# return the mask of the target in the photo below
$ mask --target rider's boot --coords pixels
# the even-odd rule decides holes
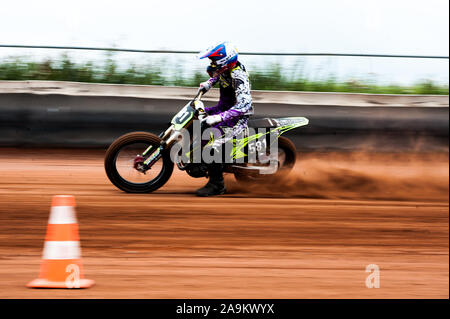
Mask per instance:
[[[222,164],[214,164],[208,164],[208,170],[209,180],[207,184],[202,188],[198,189],[196,192],[197,196],[204,197],[224,194],[226,191],[223,175],[223,169]]]

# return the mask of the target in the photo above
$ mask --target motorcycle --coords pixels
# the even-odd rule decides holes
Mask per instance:
[[[201,98],[204,92],[200,90],[195,97],[184,106],[172,119],[167,129],[158,136],[148,132],[132,132],[119,137],[111,144],[106,153],[104,163],[105,171],[111,183],[121,190],[131,193],[150,193],[162,187],[171,177],[175,164],[182,171],[195,178],[207,177],[207,165],[202,161],[193,161],[194,150],[205,149],[204,145],[196,146],[192,133],[195,121],[200,122],[206,115]],[[227,144],[229,148],[227,153],[231,159],[223,164],[223,171],[234,175],[239,182],[252,183],[265,183],[281,179],[286,176],[293,167],[296,161],[296,147],[288,138],[280,135],[288,131],[308,124],[309,120],[304,117],[288,117],[286,118],[268,118],[249,120],[245,136],[232,138]],[[209,146],[214,145],[215,137],[210,133]],[[180,146],[183,142],[190,147],[187,152]],[[187,138],[184,133],[188,132]]]

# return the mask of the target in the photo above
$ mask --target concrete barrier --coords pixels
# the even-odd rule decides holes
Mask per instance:
[[[264,91],[252,90],[252,96],[254,103],[267,104],[278,104],[339,106],[376,107],[380,106],[397,107],[449,107],[449,97],[440,95],[392,95],[348,93],[305,92],[287,91]],[[107,84],[100,84],[54,81],[0,81],[0,93],[60,94],[75,96],[109,96],[157,99],[173,99],[180,100],[192,98],[196,93],[197,88],[181,87],[172,87],[137,85]],[[218,89],[213,89],[204,97],[205,101],[217,100],[219,95]]]
[[[157,134],[166,128],[167,124],[175,113],[190,100],[196,92],[196,88],[174,88],[120,85],[112,85],[34,81],[5,81],[0,83],[0,145],[15,146],[47,146],[106,147],[117,137],[127,132],[139,130],[149,131]],[[433,150],[441,150],[448,151],[449,121],[448,96],[378,96],[365,100],[370,95],[288,92],[252,92],[254,99],[255,117],[307,116],[310,120],[310,125],[290,132],[288,136],[293,140],[299,149],[347,150],[370,149],[383,151],[412,150],[426,151]],[[210,105],[216,100],[214,91],[204,103]],[[323,104],[327,101],[338,101],[338,95],[342,103]],[[395,106],[387,106],[388,101]]]

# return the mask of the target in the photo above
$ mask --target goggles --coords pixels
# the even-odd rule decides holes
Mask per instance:
[[[213,77],[215,73],[219,71],[220,69],[220,67],[214,62],[216,61],[211,61],[210,65],[207,68],[207,72],[211,78],[212,77]]]

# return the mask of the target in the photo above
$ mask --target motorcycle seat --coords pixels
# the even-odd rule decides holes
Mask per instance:
[[[274,128],[279,126],[278,122],[274,119],[270,118],[262,118],[260,119],[253,119],[249,120],[248,125],[249,127],[256,128]]]

